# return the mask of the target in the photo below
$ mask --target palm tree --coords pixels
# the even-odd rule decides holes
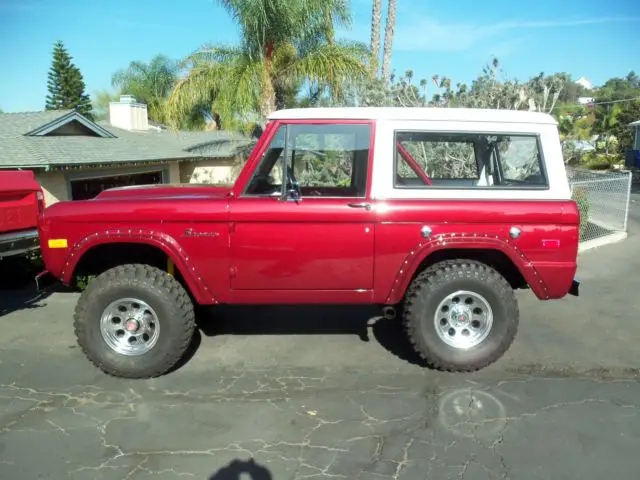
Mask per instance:
[[[348,24],[350,16],[346,0],[218,0],[239,25],[242,39],[239,46],[206,46],[186,59],[185,64],[189,69],[187,75],[178,82],[170,97],[168,107],[171,118],[178,118],[197,104],[211,100],[212,110],[218,113],[227,128],[236,128],[253,122],[262,123],[277,106],[278,94],[297,88],[303,83],[316,84],[326,89],[334,96],[341,96],[343,84],[348,80],[365,76],[367,72],[365,61],[369,52],[361,45],[334,41],[334,24]]]
[[[595,110],[595,119],[593,131],[603,137],[604,137],[605,147],[605,154],[609,155],[609,144],[612,133],[616,128],[617,124],[617,118],[621,110],[620,103],[616,104],[607,104],[603,106],[598,106]]]
[[[374,79],[378,77],[380,48],[380,28],[382,11],[381,10],[381,0],[373,0],[372,11],[371,40],[370,46],[371,54],[370,66],[371,72],[371,78]]]
[[[108,118],[109,114],[109,104],[114,101],[118,101],[120,95],[120,91],[111,92],[105,89],[98,91],[94,93],[94,97],[92,101],[93,112],[93,116],[95,120],[104,120]]]
[[[382,77],[384,83],[386,84],[389,82],[391,75],[391,63],[396,17],[396,8],[397,0],[389,0],[388,7],[387,20],[385,30],[384,50],[383,54]]]
[[[127,68],[119,70],[112,75],[112,86],[117,88],[124,94],[133,95],[137,101],[147,104],[148,112],[151,119],[161,123],[165,121],[165,102],[178,80],[179,76],[179,63],[161,54],[157,54],[148,63],[137,61],[131,62]]]

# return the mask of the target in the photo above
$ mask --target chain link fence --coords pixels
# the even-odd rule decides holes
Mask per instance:
[[[567,172],[572,193],[572,197],[577,203],[581,213],[580,238],[581,243],[604,238],[613,235],[617,235],[627,231],[627,225],[632,178],[631,172],[604,172],[581,169],[568,168]]]

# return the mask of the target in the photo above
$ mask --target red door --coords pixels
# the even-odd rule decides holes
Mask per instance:
[[[304,199],[299,203],[272,198],[251,199],[242,198],[232,202],[231,258],[233,266],[231,284],[232,289],[281,290],[342,290],[371,289],[373,285],[374,224],[371,211],[361,208],[348,206],[352,201],[341,199]]]
[[[230,203],[231,286],[232,290],[347,291],[373,289],[374,245],[374,210],[367,198],[371,125],[364,123],[337,124],[284,124],[279,126],[247,185]]]

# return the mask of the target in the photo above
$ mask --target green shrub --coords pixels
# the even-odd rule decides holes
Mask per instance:
[[[84,291],[88,286],[95,278],[94,274],[89,276],[77,276],[75,279],[75,286],[78,291]]]
[[[588,225],[589,213],[590,206],[589,201],[588,190],[584,187],[577,187],[573,189],[571,197],[577,204],[578,209],[580,213],[580,224],[579,228],[580,232],[580,237],[582,238],[585,232]]]
[[[603,153],[588,152],[581,157],[580,162],[585,168],[593,170],[607,170],[612,169],[614,165],[621,164],[623,163],[623,159],[621,155],[615,154],[611,154],[607,155]]]

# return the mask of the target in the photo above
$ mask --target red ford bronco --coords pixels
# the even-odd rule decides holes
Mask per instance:
[[[579,293],[575,279],[580,215],[576,202],[572,201],[555,121],[548,115],[536,112],[456,109],[351,108],[286,110],[275,112],[234,185],[228,187],[197,185],[128,187],[107,190],[91,201],[60,202],[46,209],[39,228],[47,270],[67,285],[79,276],[96,276],[80,296],[75,313],[75,334],[86,356],[103,371],[120,377],[143,378],[160,375],[178,363],[194,333],[194,304],[379,304],[390,317],[398,310],[415,350],[433,367],[453,371],[475,371],[499,359],[512,343],[518,326],[519,312],[514,290],[527,287],[542,301]]]

